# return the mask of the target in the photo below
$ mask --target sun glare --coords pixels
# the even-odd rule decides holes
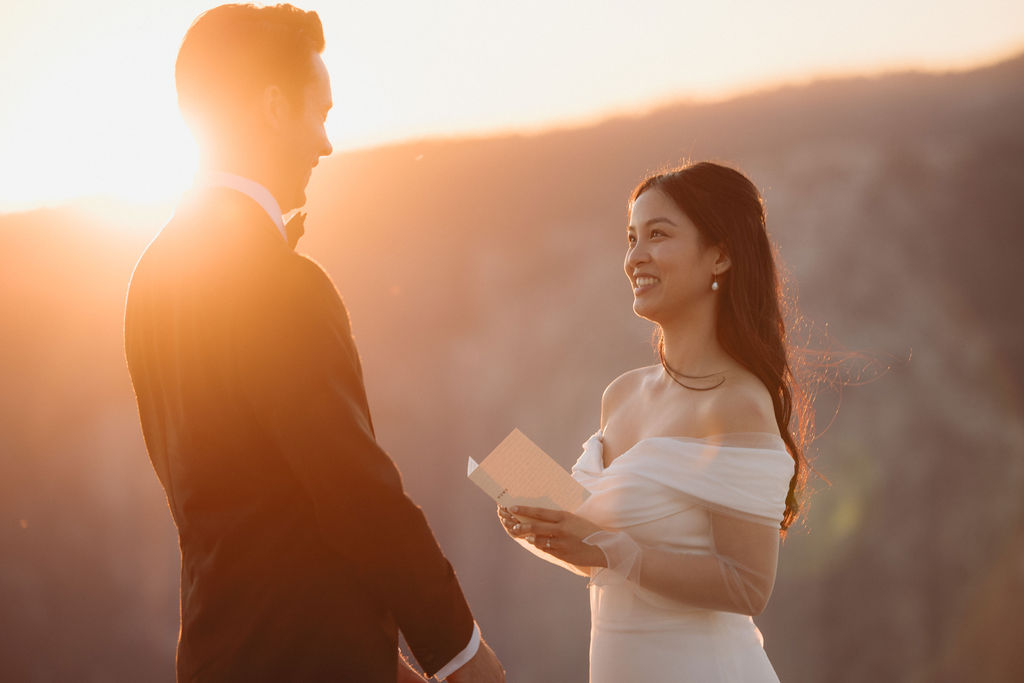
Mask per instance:
[[[600,3],[589,9],[584,26],[572,4],[527,0],[508,7],[466,0],[445,0],[439,4],[411,2],[388,8],[371,4],[297,3],[318,11],[323,21],[336,105],[327,122],[336,151],[419,137],[534,130],[586,121],[608,114],[643,111],[669,99],[723,97],[750,88],[826,75],[870,73],[897,68],[962,68],[1011,54],[1024,46],[1024,5],[988,0],[972,3],[942,0],[924,16],[912,0],[861,3],[745,2],[692,6],[665,0],[654,0],[638,9],[625,2]],[[52,0],[18,4],[0,25],[0,76],[6,100],[0,111],[0,213],[96,194],[139,201],[172,199],[192,182],[197,152],[174,102],[173,63],[180,41],[194,17],[217,2],[189,0],[154,2]]]
[[[173,55],[189,20],[138,10],[117,14],[74,5],[43,19],[22,8],[22,28],[36,36],[14,35],[11,24],[0,30],[0,38],[16,41],[8,49],[22,52],[15,64],[5,58],[3,72],[13,74],[16,107],[7,106],[0,113],[0,144],[5,162],[0,211],[12,211],[59,203],[75,197],[102,195],[136,201],[165,200],[190,184],[197,153],[176,108],[173,80]]]

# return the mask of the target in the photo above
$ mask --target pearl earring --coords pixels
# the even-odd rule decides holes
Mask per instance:
[[[716,293],[719,289],[719,284],[717,280],[717,274],[713,274],[713,281],[711,285],[711,290]]]

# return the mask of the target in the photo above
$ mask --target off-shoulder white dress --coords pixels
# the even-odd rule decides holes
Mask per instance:
[[[764,651],[762,635],[742,607],[768,597],[758,594],[757,568],[766,565],[744,553],[724,554],[719,546],[737,548],[737,538],[721,538],[722,533],[735,534],[736,525],[723,523],[726,516],[761,535],[778,531],[794,466],[780,436],[763,433],[728,434],[709,438],[661,437],[643,439],[604,468],[601,433],[588,439],[572,473],[592,494],[576,513],[607,530],[584,539],[604,550],[610,564],[591,575],[590,592],[592,620],[590,658],[590,683],[610,683],[688,681],[703,683],[766,683],[779,681]],[[712,557],[721,573],[722,596],[735,611],[721,611],[694,607],[643,587],[643,563],[660,563],[662,574],[679,557],[684,572],[686,554]],[[777,556],[777,543],[770,538],[772,568]]]

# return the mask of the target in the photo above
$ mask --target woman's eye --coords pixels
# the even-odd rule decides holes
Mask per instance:
[[[656,237],[665,236],[664,232],[658,229],[654,229],[656,230],[652,230],[651,235],[652,238]]]
[[[636,242],[636,237],[632,235],[628,235],[627,238],[627,242],[629,246],[634,246]]]

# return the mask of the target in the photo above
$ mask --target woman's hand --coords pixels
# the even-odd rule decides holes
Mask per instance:
[[[604,553],[596,546],[583,543],[583,539],[603,529],[588,520],[568,512],[525,506],[515,506],[510,510],[499,506],[498,515],[507,533],[514,538],[523,538],[540,550],[568,563],[581,567],[603,567],[608,564]]]

